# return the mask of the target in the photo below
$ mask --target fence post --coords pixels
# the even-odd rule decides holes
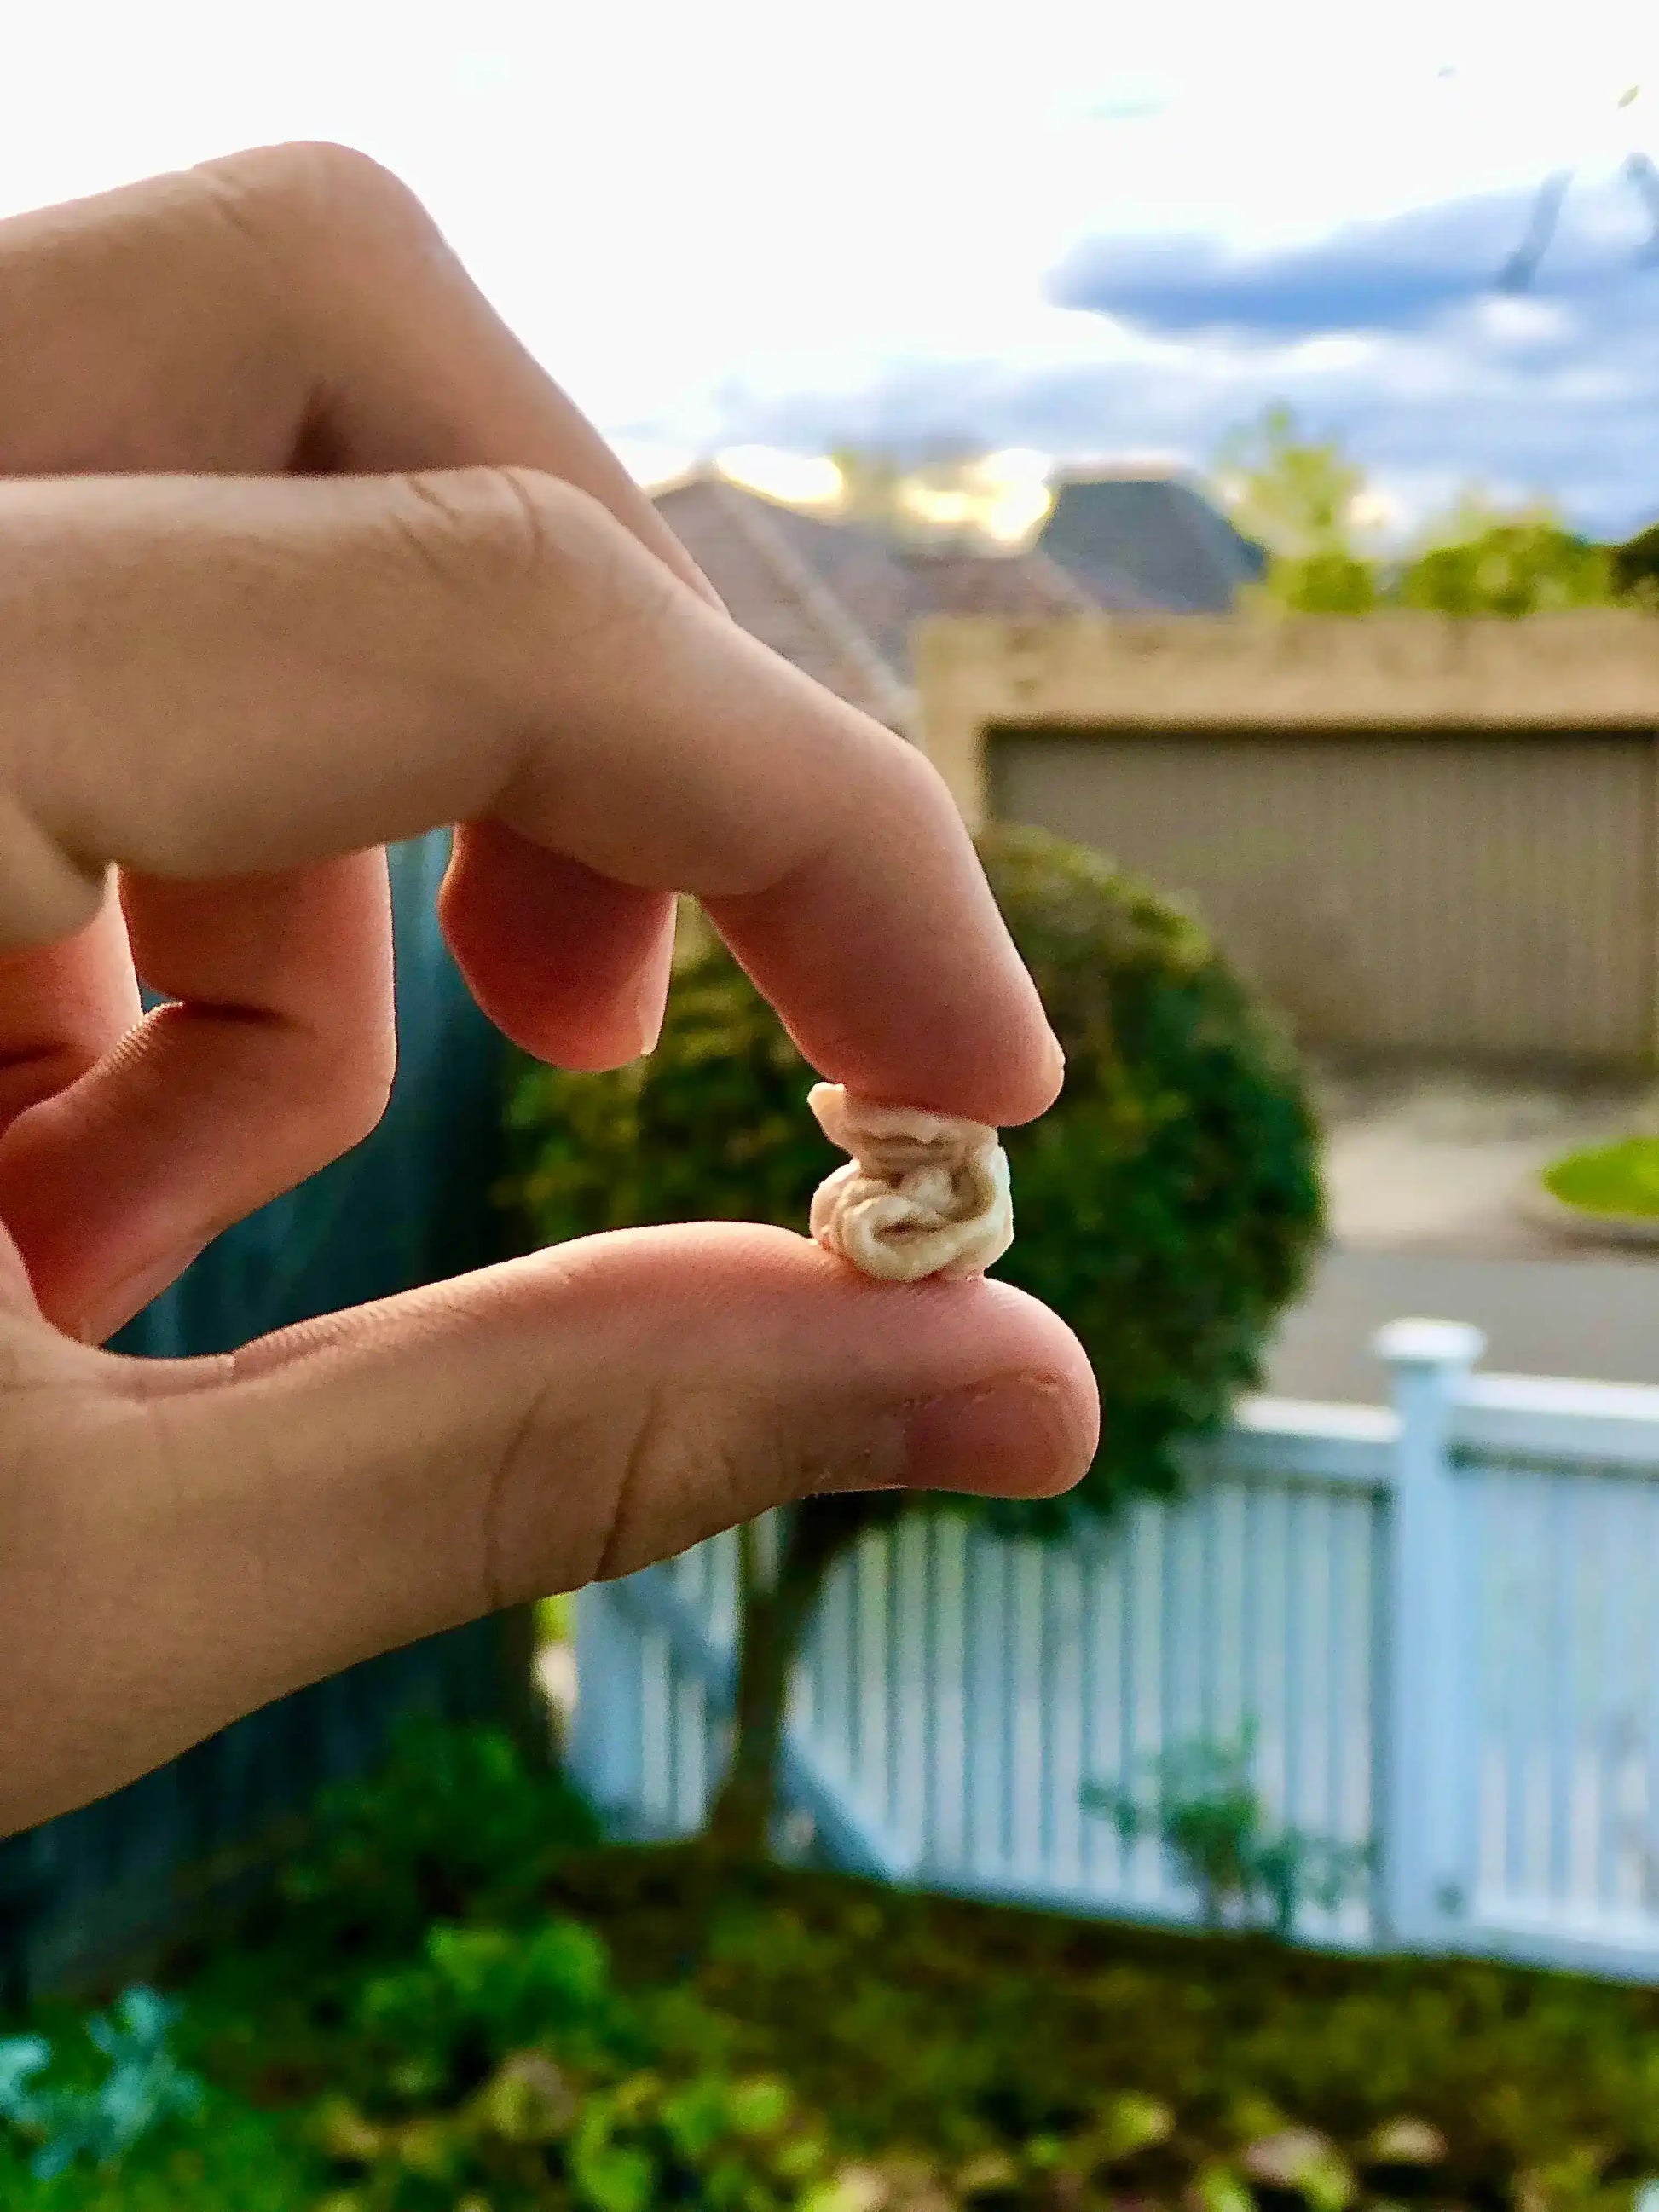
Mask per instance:
[[[581,1591],[575,1600],[575,1703],[568,1735],[568,1771],[605,1825],[626,1832],[642,1814],[644,1690],[641,1627],[608,1588],[597,1584]]]
[[[1373,1340],[1373,1353],[1390,1369],[1392,1401],[1401,1421],[1389,1509],[1382,1643],[1379,1868],[1381,1903],[1389,1936],[1401,1948],[1443,1948],[1467,1905],[1468,1849],[1464,1809],[1468,1719],[1474,1687],[1465,1662],[1462,1619],[1468,1596],[1458,1538],[1456,1487],[1449,1449],[1451,1421],[1460,1388],[1486,1346],[1482,1332],[1466,1323],[1405,1318],[1385,1326]]]

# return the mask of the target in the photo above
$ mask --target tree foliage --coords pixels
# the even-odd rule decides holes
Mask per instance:
[[[1375,503],[1364,472],[1334,441],[1316,441],[1302,434],[1293,411],[1282,404],[1269,408],[1256,427],[1224,441],[1216,465],[1215,483],[1239,527],[1267,548],[1271,560],[1266,578],[1244,591],[1243,603],[1260,611],[1356,615],[1395,606],[1460,617],[1520,617],[1580,607],[1655,605],[1659,597],[1639,539],[1628,549],[1601,544],[1568,529],[1551,503],[1540,500],[1507,507],[1475,487],[1466,488],[1443,514],[1431,517],[1394,557],[1385,557],[1376,544]]]
[[[1222,442],[1214,464],[1217,480],[1238,528],[1279,560],[1311,561],[1353,556],[1355,506],[1365,489],[1364,472],[1344,454],[1337,441],[1315,441],[1300,435],[1296,412],[1283,402],[1268,406],[1257,423],[1235,430]]]

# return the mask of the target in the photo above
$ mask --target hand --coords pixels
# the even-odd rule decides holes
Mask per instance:
[[[997,1283],[874,1285],[799,1237],[734,1224],[602,1237],[289,1331],[221,1360],[136,1362],[97,1349],[221,1231],[362,1139],[383,1110],[394,1061],[386,842],[459,823],[441,918],[478,1004],[520,1046],[568,1068],[613,1067],[649,1047],[665,1003],[676,890],[695,892],[817,1069],[857,1091],[1007,1126],[1044,1111],[1060,1086],[1058,1052],[942,784],[918,755],[740,633],[603,443],[492,315],[409,192],[367,159],[325,146],[263,150],[0,226],[0,1831],[107,1792],[261,1704],[371,1655],[538,1595],[623,1573],[813,1490],[901,1484],[1049,1495],[1082,1474],[1096,1441],[1095,1388],[1076,1340],[1042,1307]],[[134,973],[174,1002],[142,1017]]]

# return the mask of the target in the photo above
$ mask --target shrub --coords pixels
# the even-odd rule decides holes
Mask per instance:
[[[1516,507],[1496,503],[1477,486],[1469,486],[1390,558],[1379,558],[1365,475],[1335,441],[1317,441],[1303,435],[1294,410],[1279,402],[1224,441],[1216,459],[1216,488],[1236,525],[1268,554],[1265,573],[1239,592],[1240,611],[1270,616],[1289,612],[1354,616],[1399,606],[1460,617],[1517,617],[1571,608],[1624,605],[1651,611],[1659,605],[1659,525],[1620,547],[1596,544],[1568,529],[1548,502],[1532,500]]]
[[[392,2069],[388,2080],[400,2098],[419,2100],[455,2087],[475,2087],[505,2047],[550,2039],[564,2057],[589,2065],[624,2050],[641,2062],[646,2055],[628,2012],[612,1991],[606,1948],[594,1933],[574,1921],[553,1919],[525,1934],[493,1927],[438,1926],[430,1930],[418,1963],[368,1982],[356,2008],[356,2030],[367,2051],[382,2054]]]
[[[1255,1728],[1248,1725],[1236,1743],[1197,1737],[1141,1761],[1140,1789],[1121,1780],[1089,1784],[1082,1794],[1085,1808],[1109,1816],[1125,1844],[1152,1836],[1158,1839],[1198,1900],[1207,1930],[1267,1924],[1280,1940],[1291,1941],[1304,1903],[1334,1909],[1359,1887],[1371,1868],[1370,1849],[1273,1822],[1255,1783]]]
[[[1659,1218],[1659,1138],[1637,1135],[1611,1145],[1574,1152],[1548,1165],[1540,1176],[1544,1186],[1556,1199],[1586,1213]]]
[[[1087,2165],[1087,2194],[1039,2193],[1036,2176],[983,2207],[1195,2206],[1206,2176],[1232,2175],[1241,2212],[1318,2212],[1337,2179],[1332,2151],[1358,2177],[1370,2212],[1411,2203],[1469,2212],[1629,2212],[1638,2181],[1659,2173],[1659,1997],[1654,1990],[1453,1960],[1352,1957],[1285,1948],[1259,1935],[1181,1936],[884,1888],[846,1876],[769,1868],[756,1873],[704,1948],[691,1990],[736,2025],[723,2063],[775,2065],[833,2127],[838,2150],[872,2160],[911,2145],[955,2173],[1059,2156],[1057,2179]],[[696,1878],[685,1850],[585,1863],[566,1899],[599,1922],[629,1978],[671,1972],[684,1948]],[[678,1916],[668,1874],[677,1858],[685,1869]],[[1291,2187],[1271,2168],[1305,2168]]]
[[[1270,615],[1286,612],[1352,616],[1372,613],[1387,602],[1388,580],[1376,562],[1358,555],[1340,550],[1273,558],[1264,579],[1246,584],[1240,591],[1239,605],[1243,611]]]
[[[0,2202],[9,2212],[313,2212],[320,2185],[315,2161],[294,2145],[292,2119],[257,2111],[240,2100],[210,2091],[196,2119],[147,2134],[111,2166],[92,2166],[81,2160],[51,2180],[37,2179],[23,2151],[0,2140]]]
[[[264,1917],[266,1935],[290,1945],[302,1944],[338,1966],[418,1945],[431,1923],[459,1916],[464,1904],[483,1916],[534,1895],[562,1851],[598,1839],[593,1817],[574,1791],[556,1774],[532,1772],[510,1735],[497,1727],[450,1727],[434,1719],[414,1718],[398,1729],[388,1759],[377,1773],[321,1793],[306,1847],[283,1869],[278,1898]]]
[[[174,2120],[196,2118],[203,2104],[203,2085],[179,2063],[168,2040],[178,2009],[152,1989],[138,1984],[125,1991],[109,2014],[93,2017],[85,2023],[87,2037],[107,2063],[98,2082],[47,2081],[55,2052],[45,2036],[26,2035],[0,2040],[0,2120],[33,2146],[29,2171],[34,2179],[52,2182],[83,2161],[106,2170],[118,2166],[135,2143]]]
[[[489,2204],[496,2212],[559,2204],[591,2212],[649,2212],[671,2203],[696,2212],[791,2212],[810,2185],[826,2178],[827,2142],[783,2083],[766,2075],[733,2075],[702,2051],[693,2065],[669,2063],[642,2011],[614,1988],[605,1945],[577,1921],[552,1919],[532,1929],[436,1928],[419,1963],[367,1984],[356,2006],[352,2039],[368,2077],[362,2094],[327,2098],[315,2117],[318,2148],[353,2179],[328,2202],[332,2212],[435,2212],[458,2203]],[[715,2042],[713,2021],[699,2043]]]

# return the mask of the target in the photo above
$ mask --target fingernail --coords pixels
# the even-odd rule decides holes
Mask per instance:
[[[639,1037],[635,1057],[646,1057],[653,1053],[660,1039],[665,1017],[665,996],[647,994],[638,1010]]]
[[[659,969],[641,980],[633,1011],[639,1041],[635,1046],[635,1060],[642,1060],[661,1044],[661,1025],[668,1014],[668,988],[676,946],[668,939],[668,953],[659,965]]]
[[[906,1479],[910,1486],[988,1495],[1049,1495],[1079,1480],[1088,1467],[1091,1447],[1060,1386],[1033,1376],[1016,1373],[909,1407],[905,1422]]]

